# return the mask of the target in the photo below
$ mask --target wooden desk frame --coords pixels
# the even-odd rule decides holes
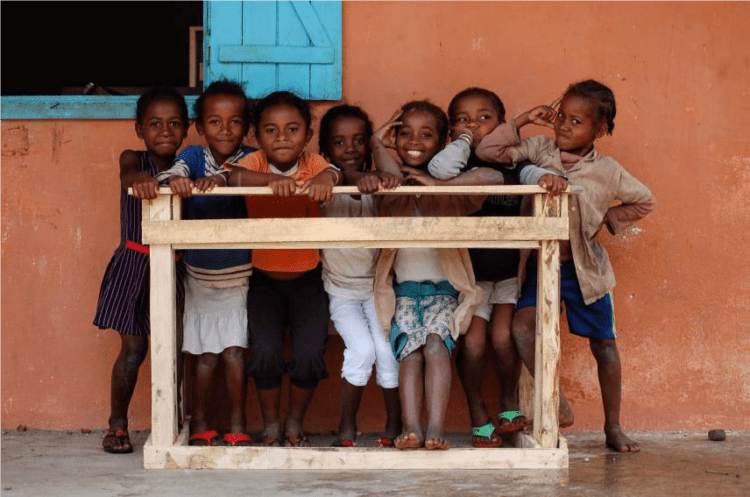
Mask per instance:
[[[573,187],[560,196],[553,197],[537,186],[474,186],[470,187],[401,187],[385,194],[481,194],[534,195],[533,216],[527,217],[325,218],[281,219],[180,220],[180,198],[172,195],[168,188],[161,188],[157,200],[143,202],[143,243],[150,245],[151,364],[152,386],[152,432],[144,447],[144,468],[151,469],[215,468],[220,469],[437,469],[568,468],[568,446],[558,432],[558,368],[560,352],[559,240],[568,239],[568,195],[578,191]],[[188,426],[178,434],[175,327],[176,323],[174,250],[196,248],[323,248],[328,247],[460,247],[523,248],[540,250],[536,342],[536,365],[533,400],[534,436],[520,435],[521,448],[480,449],[453,448],[447,451],[401,451],[390,449],[360,448],[202,447],[188,446]],[[270,189],[263,187],[215,188],[209,195],[270,195]],[[335,187],[334,194],[357,193],[356,187]],[[529,389],[522,388],[521,396],[530,401]]]

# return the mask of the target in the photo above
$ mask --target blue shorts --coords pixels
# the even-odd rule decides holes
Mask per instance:
[[[560,268],[561,290],[561,301],[565,302],[566,316],[570,332],[583,337],[598,339],[616,339],[614,309],[611,291],[590,305],[585,305],[575,269],[573,260],[562,262]],[[516,310],[528,307],[536,307],[537,301],[537,286],[538,276],[536,263],[530,262],[526,270],[526,278],[522,287],[521,298],[517,301]]]

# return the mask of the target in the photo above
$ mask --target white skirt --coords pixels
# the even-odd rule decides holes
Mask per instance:
[[[214,288],[201,285],[193,276],[185,275],[185,304],[183,320],[184,328],[183,351],[196,355],[207,353],[220,353],[230,347],[237,347],[248,348],[247,304],[247,298],[249,285],[247,280],[243,285],[226,288]]]

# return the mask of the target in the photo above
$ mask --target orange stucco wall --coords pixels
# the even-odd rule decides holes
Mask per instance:
[[[454,93],[470,85],[484,86],[501,94],[510,117],[537,104],[552,102],[570,82],[591,77],[612,87],[619,102],[615,133],[599,142],[599,150],[614,157],[651,188],[661,203],[659,210],[623,236],[604,235],[619,280],[615,293],[620,350],[623,361],[623,422],[626,428],[644,430],[703,429],[710,426],[750,430],[750,265],[748,261],[750,190],[750,85],[750,3],[627,3],[353,2],[344,4],[344,98],[368,109],[377,125],[408,99],[428,98],[445,107]],[[115,332],[95,330],[91,323],[101,276],[118,239],[118,155],[123,149],[139,147],[130,121],[10,121],[2,121],[2,426],[68,429],[105,427],[107,418],[109,372],[119,345]],[[585,341],[563,334],[561,381],[577,414],[576,430],[600,428],[603,420],[594,364]],[[324,382],[307,421],[309,430],[332,430],[336,423],[341,343],[332,338],[328,357],[332,378]],[[131,408],[131,429],[150,426],[147,364]],[[468,418],[458,382],[454,378],[449,429],[468,429]],[[366,392],[362,429],[378,429],[381,401],[375,387]],[[498,409],[489,369],[486,390],[491,409]],[[250,422],[257,427],[261,424],[251,396]],[[315,105],[318,118],[329,103]],[[193,129],[188,142],[199,142]]]

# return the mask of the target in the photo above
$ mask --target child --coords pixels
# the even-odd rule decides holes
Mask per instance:
[[[500,447],[502,443],[499,435],[520,431],[530,423],[519,409],[518,391],[521,363],[511,333],[511,324],[518,291],[517,275],[521,252],[514,249],[484,249],[476,248],[469,251],[477,283],[484,291],[483,300],[476,309],[467,333],[462,336],[457,359],[458,371],[467,399],[472,426],[472,446],[477,447]],[[455,139],[429,163],[428,169],[432,176],[442,179],[453,179],[463,170],[478,168],[491,168],[498,176],[496,183],[518,185],[522,181],[534,184],[551,174],[527,162],[515,167],[511,164],[494,164],[477,160],[474,150],[483,137],[505,121],[505,109],[501,100],[494,92],[481,88],[471,87],[459,92],[449,103],[448,114]],[[483,373],[488,324],[491,324],[490,337],[496,356],[496,370],[501,384],[500,411],[497,430],[488,415],[480,392]],[[475,216],[519,216],[522,196],[496,195],[488,197]]]
[[[344,360],[342,368],[341,415],[337,440],[333,446],[356,447],[357,422],[356,418],[363,390],[371,374],[373,365],[377,366],[377,383],[381,386],[387,415],[385,436],[378,441],[381,447],[392,446],[394,438],[401,433],[401,412],[398,394],[398,365],[387,341],[384,337],[376,313],[373,285],[378,249],[323,249],[322,256],[324,286],[328,294],[331,319],[345,343]],[[370,172],[371,160],[369,141],[372,134],[372,124],[366,113],[357,106],[340,105],[330,109],[323,117],[320,124],[319,147],[322,154],[343,172],[346,184],[380,184],[386,181],[385,187],[394,187],[399,182],[395,176],[381,176]],[[372,217],[377,215],[374,199],[371,195],[338,195],[323,209],[327,217]]]
[[[247,370],[255,379],[264,422],[263,441],[264,445],[277,445],[283,435],[285,444],[289,446],[309,446],[309,441],[303,432],[304,416],[320,379],[328,377],[324,357],[328,330],[328,299],[323,287],[318,249],[254,250],[252,256],[254,272],[251,278],[248,314],[253,355]],[[277,197],[251,196],[247,198],[248,214],[253,217],[271,218],[286,217],[319,217],[319,202],[330,202],[333,187],[340,179],[340,173],[319,155],[306,152],[305,148],[312,137],[311,116],[307,102],[289,92],[274,92],[256,103],[253,113],[253,123],[260,150],[243,158],[230,176],[230,184],[244,186],[269,186]],[[283,427],[280,419],[282,375],[288,371],[290,375],[289,409]],[[292,361],[285,365],[283,353],[284,333],[288,325],[291,329]],[[298,188],[308,196],[293,196]]]
[[[572,333],[589,338],[591,350],[597,363],[599,381],[604,405],[606,445],[619,452],[638,452],[641,446],[625,435],[620,426],[621,368],[615,337],[613,301],[611,291],[615,284],[614,274],[607,253],[596,237],[604,224],[613,234],[629,226],[656,208],[656,200],[648,189],[628,173],[612,158],[598,154],[594,146],[595,141],[613,130],[616,111],[614,95],[608,87],[596,81],[588,80],[570,86],[564,94],[557,110],[549,106],[539,106],[519,116],[508,125],[501,125],[483,139],[476,152],[481,159],[499,162],[530,160],[547,170],[564,174],[570,183],[582,186],[584,193],[570,197],[570,241],[561,244],[561,297],[565,304],[567,320]],[[511,328],[522,359],[530,371],[534,371],[535,309],[536,303],[536,266],[531,260]],[[530,123],[554,127],[555,141],[542,135],[520,140],[516,130]],[[613,200],[620,200],[620,204],[610,208]]]
[[[135,129],[137,135],[144,143],[145,151],[125,150],[120,157],[120,208],[121,240],[106,270],[101,286],[94,324],[102,329],[110,328],[119,332],[121,340],[121,349],[112,369],[111,388],[111,411],[108,430],[102,444],[106,452],[120,454],[134,451],[129,438],[127,413],[136,383],[139,368],[146,356],[150,331],[149,308],[149,266],[148,247],[141,244],[141,199],[153,199],[157,197],[158,185],[155,176],[170,166],[187,133],[188,125],[188,113],[184,98],[176,90],[169,88],[154,88],[143,94],[137,101]],[[178,305],[182,298],[181,281],[177,279]],[[128,195],[127,190],[133,188],[133,196]]]
[[[474,308],[480,301],[482,291],[475,284],[467,249],[410,248],[406,249],[382,249],[376,268],[375,290],[378,313],[383,330],[390,330],[390,342],[397,359],[400,363],[399,390],[403,412],[404,431],[394,441],[398,449],[449,449],[449,444],[444,435],[444,423],[450,391],[451,373],[450,354],[459,335],[466,332]],[[372,138],[372,146],[377,170],[405,177],[406,181],[418,184],[435,184],[436,180],[425,172],[428,163],[444,145],[448,135],[448,120],[444,112],[428,101],[406,103]],[[399,216],[459,216],[477,210],[485,199],[481,196],[394,196],[384,196],[381,200],[381,214]],[[421,420],[423,400],[426,401],[428,424],[424,431]],[[388,152],[387,147],[393,147],[404,165],[400,167]]]
[[[223,438],[224,444],[232,446],[245,446],[250,444],[250,438],[245,432],[245,387],[244,362],[248,339],[247,314],[246,305],[251,267],[249,250],[195,250],[187,250],[184,258],[187,268],[183,351],[196,355],[195,403],[191,423],[190,445],[215,445],[219,432],[210,428],[208,420],[209,396],[217,364],[221,358],[225,366],[226,387],[230,402],[230,428]],[[195,102],[196,126],[198,133],[206,139],[208,147],[192,146],[185,149],[171,168],[156,177],[167,182],[174,193],[187,198],[184,204],[184,218],[190,219],[246,218],[245,204],[240,197],[192,196],[193,187],[202,192],[227,184],[228,170],[222,166],[233,163],[255,149],[241,145],[250,127],[248,102],[241,85],[227,81],[218,81],[211,84]]]

